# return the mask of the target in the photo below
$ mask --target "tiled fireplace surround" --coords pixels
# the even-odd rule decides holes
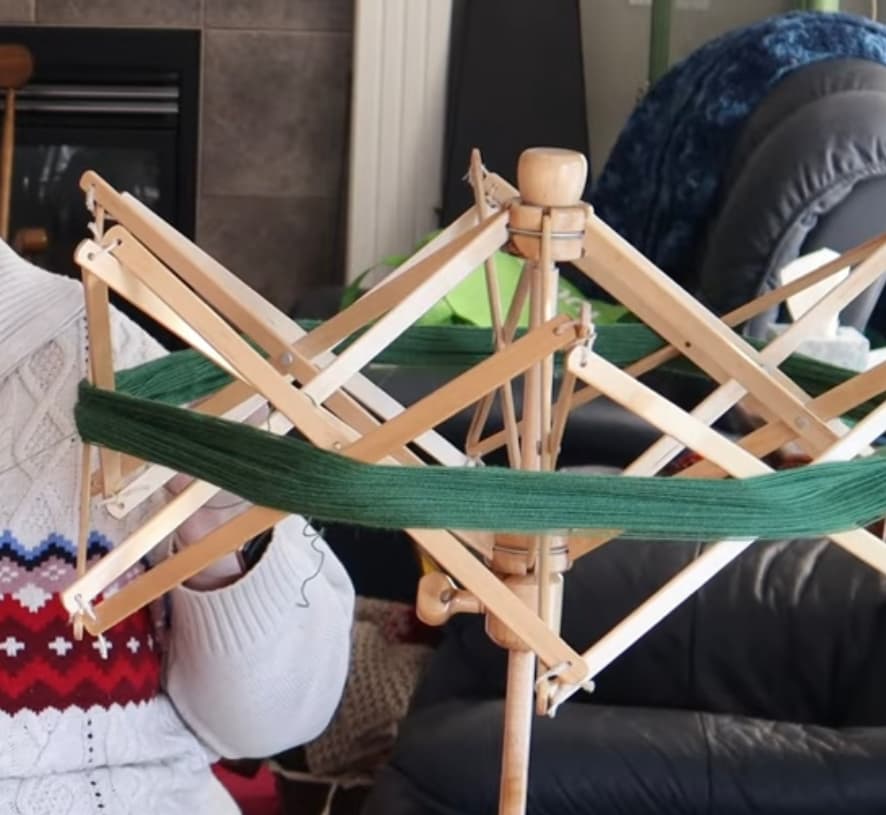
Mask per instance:
[[[284,310],[312,285],[341,282],[343,249],[353,17],[352,0],[0,0],[0,24],[107,27],[110,38],[114,27],[200,28],[203,41],[198,184],[197,243]]]

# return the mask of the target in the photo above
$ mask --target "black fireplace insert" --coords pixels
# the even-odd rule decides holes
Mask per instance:
[[[46,230],[46,248],[29,256],[32,261],[56,273],[80,276],[72,257],[77,244],[89,235],[87,227],[90,218],[78,180],[84,171],[92,168],[119,190],[129,192],[191,239],[195,232],[200,59],[201,39],[198,30],[8,26],[0,27],[0,41],[23,44],[33,52],[35,67],[31,81],[18,93],[16,105],[16,135],[9,240],[21,229],[36,228]],[[147,321],[154,334],[165,341],[169,338]]]

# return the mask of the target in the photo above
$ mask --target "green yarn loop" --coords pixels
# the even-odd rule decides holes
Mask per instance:
[[[774,539],[825,535],[868,525],[886,514],[886,455],[878,454],[857,461],[804,467],[746,479],[647,478],[521,471],[498,467],[389,466],[360,463],[301,441],[177,407],[214,392],[229,382],[229,376],[194,351],[182,351],[118,374],[116,393],[81,383],[75,416],[82,439],[184,472],[265,506],[327,522],[344,522],[376,528],[475,529],[515,533],[621,530],[624,536],[701,540],[735,537]],[[431,326],[412,328],[375,360],[377,364],[416,364],[468,368],[490,353],[490,330]],[[622,367],[660,347],[663,341],[643,325],[630,323],[600,327],[594,350]],[[795,356],[783,367],[815,396],[853,373]],[[699,370],[675,361],[673,371],[698,377]]]
[[[447,369],[453,373],[466,370],[489,356],[492,346],[492,337],[489,328],[461,326],[412,326],[374,359],[375,365]],[[230,377],[194,350],[184,350],[118,374],[118,389],[136,396],[170,404],[182,404],[207,395],[229,383]],[[610,362],[624,368],[664,346],[664,341],[644,324],[627,322],[596,327],[594,350]],[[813,398],[854,376],[855,372],[823,363],[800,355],[793,355],[780,368]],[[677,376],[707,379],[706,375],[682,356],[664,365],[661,369]],[[847,413],[848,418],[858,419],[868,414],[883,398],[878,397]],[[312,329],[318,322],[304,320],[299,323],[306,330]],[[336,348],[342,350],[359,335]]]
[[[344,522],[376,528],[446,528],[525,532],[621,529],[625,536],[702,540],[730,537],[784,538],[822,535],[867,525],[886,514],[886,456],[876,455],[848,463],[828,463],[746,479],[724,480],[654,477],[646,478],[519,471],[496,467],[409,467],[363,464],[290,437],[279,437],[258,429],[81,383],[76,419],[83,438],[187,473],[263,505],[327,522]]]

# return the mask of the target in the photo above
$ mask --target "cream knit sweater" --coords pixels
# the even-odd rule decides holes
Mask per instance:
[[[81,449],[73,419],[77,385],[86,373],[86,334],[80,283],[36,269],[0,243],[0,659],[0,814],[7,815],[222,815],[238,811],[209,770],[216,757],[261,757],[312,740],[325,729],[339,702],[347,672],[354,598],[351,583],[334,555],[302,519],[292,518],[279,525],[263,558],[246,576],[217,591],[175,590],[169,598],[169,625],[158,632],[156,615],[141,611],[106,633],[106,646],[90,637],[75,642],[57,593],[73,579]],[[115,311],[112,330],[118,368],[131,367],[163,352],[143,331]],[[95,502],[89,556],[99,557],[141,519],[130,517],[122,528]]]

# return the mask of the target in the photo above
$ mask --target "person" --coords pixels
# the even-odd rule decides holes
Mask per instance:
[[[218,561],[152,606],[138,611],[96,639],[87,633],[78,641],[58,593],[75,579],[82,445],[76,431],[74,410],[78,384],[87,372],[87,328],[81,283],[30,265],[4,243],[0,246],[0,553],[0,814],[16,815],[231,815],[239,809],[211,770],[218,758],[262,758],[316,739],[328,725],[340,701],[348,673],[355,597],[353,587],[339,560],[304,518],[290,517],[275,527],[260,557],[246,570],[237,557]],[[119,522],[110,515],[100,494],[92,503],[88,555],[92,564],[169,498],[168,491]],[[135,366],[166,353],[153,338],[116,310],[112,312],[112,340],[117,370]],[[245,507],[235,496],[219,495],[156,549],[187,545]],[[180,490],[187,480],[177,479],[170,492]]]

